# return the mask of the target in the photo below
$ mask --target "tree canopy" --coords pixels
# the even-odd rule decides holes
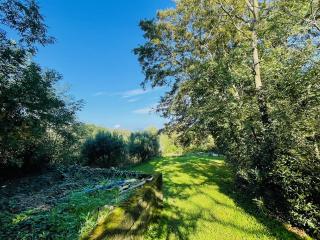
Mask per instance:
[[[47,34],[47,28],[41,15],[37,3],[32,0],[1,0],[0,5],[0,126],[0,165],[1,169],[9,167],[17,167],[36,166],[49,161],[62,149],[55,149],[59,143],[70,147],[74,140],[74,128],[77,124],[75,113],[81,106],[81,102],[75,101],[71,99],[65,94],[59,93],[56,88],[56,82],[63,78],[60,74],[53,70],[42,70],[40,66],[32,61],[32,57],[36,54],[38,46],[53,43],[54,39]]]
[[[133,50],[137,55],[145,76],[144,86],[150,83],[152,87],[165,85],[171,87],[158,106],[158,110],[169,119],[166,130],[180,133],[180,137],[188,136],[201,137],[205,134],[213,136],[219,149],[238,172],[238,176],[252,183],[251,189],[257,197],[261,197],[269,208],[283,213],[297,225],[306,227],[315,232],[319,231],[317,224],[320,220],[316,213],[320,210],[319,203],[320,167],[319,143],[320,139],[319,125],[320,95],[319,75],[320,71],[319,55],[320,33],[319,28],[320,6],[318,1],[294,0],[290,1],[278,0],[269,1],[247,0],[181,0],[176,2],[176,7],[159,12],[154,20],[142,20],[140,26],[143,31],[146,42]]]

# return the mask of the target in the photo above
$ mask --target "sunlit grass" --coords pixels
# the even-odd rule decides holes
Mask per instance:
[[[281,223],[273,220],[259,212],[251,200],[246,198],[245,194],[237,193],[234,189],[234,184],[231,172],[224,162],[222,158],[197,155],[187,155],[189,156],[158,158],[133,169],[148,172],[162,172],[164,179],[164,207],[146,233],[145,239],[186,239],[205,240],[210,239],[215,240],[228,239],[232,240],[241,239],[249,240],[254,239],[299,239],[296,235],[287,231]]]

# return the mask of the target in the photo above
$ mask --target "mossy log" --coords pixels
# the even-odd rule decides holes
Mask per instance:
[[[162,206],[162,174],[154,174],[152,181],[148,182],[142,187],[136,190],[130,198],[113,209],[103,222],[98,225],[91,233],[87,239],[89,240],[108,239],[141,239],[141,234],[145,231],[150,220],[156,210]]]

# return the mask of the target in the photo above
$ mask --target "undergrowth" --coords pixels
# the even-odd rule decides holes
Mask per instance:
[[[110,205],[114,205],[127,196],[123,195],[119,195],[118,190],[113,190],[111,191],[97,191],[90,194],[79,191],[73,192],[63,199],[60,200],[57,205],[50,209],[46,209],[45,205],[18,213],[11,213],[8,211],[4,211],[0,213],[0,239],[77,239],[86,237],[90,232],[110,211]]]

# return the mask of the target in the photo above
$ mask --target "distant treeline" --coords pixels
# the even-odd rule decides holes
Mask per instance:
[[[116,129],[110,129],[90,124],[85,124],[81,126],[84,134],[82,140],[83,144],[81,149],[80,158],[82,163],[104,167],[124,166],[130,164],[134,164],[146,161],[153,157],[160,155],[168,156],[173,155],[180,155],[188,152],[201,151],[214,151],[215,149],[214,141],[212,137],[202,139],[201,141],[193,141],[187,144],[187,145],[180,142],[176,134],[167,134],[154,127],[150,127],[142,131],[136,131],[132,132],[128,130]]]

